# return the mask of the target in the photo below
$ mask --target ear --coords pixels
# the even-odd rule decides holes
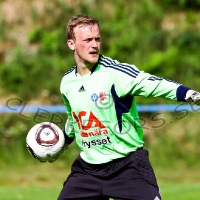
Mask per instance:
[[[74,40],[72,39],[68,39],[70,40],[67,40],[68,47],[72,50],[76,49],[75,48]]]

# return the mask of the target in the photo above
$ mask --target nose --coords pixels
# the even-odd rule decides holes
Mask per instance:
[[[97,41],[94,39],[92,41],[92,47],[98,47]]]

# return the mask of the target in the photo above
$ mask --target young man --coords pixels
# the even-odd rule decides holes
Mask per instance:
[[[198,103],[200,94],[178,83],[148,74],[139,70],[136,66],[116,61],[100,54],[101,38],[99,24],[97,20],[89,16],[83,15],[78,15],[70,19],[67,26],[68,46],[73,52],[76,65],[66,72],[61,82],[61,92],[68,115],[68,119],[65,128],[66,143],[69,144],[76,138],[76,142],[81,150],[80,156],[73,162],[71,174],[68,177],[60,194],[57,200],[77,200],[81,199],[94,200],[108,200],[108,198],[134,200],[162,200],[154,173],[148,158],[148,151],[143,148],[143,134],[135,102],[135,96],[146,96],[161,97],[167,99],[177,101],[191,101]]]

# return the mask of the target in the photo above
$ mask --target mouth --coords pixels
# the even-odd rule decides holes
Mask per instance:
[[[98,51],[92,51],[88,54],[93,55],[98,55]]]

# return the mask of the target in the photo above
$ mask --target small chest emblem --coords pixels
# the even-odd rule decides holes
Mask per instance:
[[[95,93],[91,95],[91,100],[94,102],[96,102],[98,99],[99,98],[97,94]]]
[[[82,85],[78,91],[79,92],[84,92],[85,90],[84,86]]]

